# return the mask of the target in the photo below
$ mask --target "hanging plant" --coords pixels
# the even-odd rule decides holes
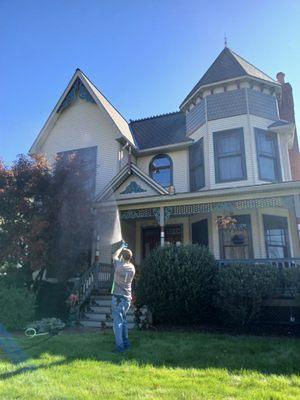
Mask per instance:
[[[216,225],[217,225],[219,229],[225,229],[230,230],[234,229],[235,225],[236,225],[237,221],[234,217],[227,215],[223,216],[221,216],[217,217],[216,221]]]

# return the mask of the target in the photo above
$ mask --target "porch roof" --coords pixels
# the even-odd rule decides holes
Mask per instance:
[[[163,206],[168,206],[186,204],[190,204],[221,201],[228,201],[259,198],[283,196],[300,194],[300,181],[287,181],[289,182],[271,183],[239,187],[208,190],[202,190],[198,192],[189,192],[173,194],[152,196],[139,197],[117,200],[117,203],[121,210],[124,209],[144,208],[148,206],[158,207]]]

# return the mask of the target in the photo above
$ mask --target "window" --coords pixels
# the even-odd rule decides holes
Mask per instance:
[[[252,258],[253,256],[251,232],[251,220],[250,215],[241,215],[232,217],[238,221],[234,225],[227,229],[219,229],[220,244],[221,250],[221,255],[222,259],[245,259]]]
[[[189,157],[190,179],[190,191],[195,191],[205,186],[204,160],[203,143],[203,137],[189,148]]]
[[[245,156],[244,139],[243,131],[242,127],[237,129],[228,130],[220,132],[214,132],[214,146],[215,168],[216,183],[243,180],[247,179]]]
[[[82,174],[81,174],[83,181],[84,186],[87,192],[93,197],[95,191],[96,171],[97,146],[93,147],[86,148],[73,150],[61,152],[57,153],[64,163],[70,162],[74,161],[73,168],[79,168]]]
[[[288,225],[286,217],[273,216],[269,215],[264,215],[263,217],[265,238],[267,257],[270,258],[285,258],[290,256],[289,242],[288,239]]]
[[[261,129],[255,128],[256,144],[257,157],[259,174],[259,179],[267,181],[280,181],[281,179],[280,165],[278,148],[277,135],[276,133],[266,131]]]
[[[152,178],[158,183],[162,186],[166,188],[172,185],[173,184],[172,167],[172,162],[171,158],[167,155],[156,155],[152,160],[150,164],[149,172],[151,177]]]

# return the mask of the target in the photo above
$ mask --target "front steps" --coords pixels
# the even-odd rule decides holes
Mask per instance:
[[[113,324],[111,313],[111,295],[98,294],[96,295],[92,295],[90,299],[90,304],[86,308],[80,320],[80,324],[84,327],[91,328],[99,328],[103,329],[108,328],[112,328]],[[133,329],[138,327],[135,318],[135,308],[132,304],[127,314],[128,329]],[[146,318],[147,309],[144,306],[141,310],[140,322],[142,323]]]

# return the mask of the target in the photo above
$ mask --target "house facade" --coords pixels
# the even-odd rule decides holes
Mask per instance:
[[[113,198],[119,209],[123,236],[135,254],[135,262],[138,266],[154,247],[171,243],[196,243],[207,246],[217,259],[226,262],[230,260],[288,260],[300,258],[299,234],[300,212],[300,158],[295,124],[293,100],[291,86],[285,82],[283,73],[278,73],[276,81],[229,49],[225,47],[207,71],[179,106],[179,111],[128,122],[121,115],[85,75],[82,71],[77,70],[31,148],[29,154],[44,153],[52,161],[59,152],[76,152],[88,162],[94,195],[95,231],[93,245],[93,260],[110,263],[110,253],[104,250],[97,227],[101,226],[101,209]]]

